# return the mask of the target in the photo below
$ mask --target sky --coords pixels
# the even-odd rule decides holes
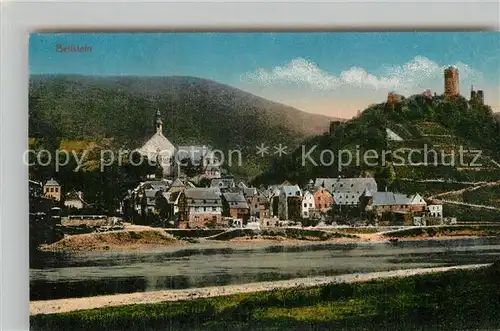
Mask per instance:
[[[370,104],[382,102],[386,99],[387,93],[393,91],[407,96],[422,92],[426,87],[439,94],[444,93],[443,68],[454,64],[459,70],[461,94],[468,98],[472,84],[475,89],[484,90],[485,100],[495,111],[500,111],[500,32],[350,32],[234,33],[94,33],[34,34],[30,35],[29,66],[31,74],[74,74],[108,76],[128,75],[149,76],[192,76],[211,79],[308,112],[337,117],[350,118]],[[58,47],[88,47],[86,52],[58,52]]]

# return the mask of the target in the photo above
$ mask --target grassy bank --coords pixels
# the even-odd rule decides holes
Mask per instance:
[[[402,238],[423,237],[458,236],[500,236],[500,225],[477,226],[475,225],[465,225],[461,226],[451,226],[429,227],[422,227],[399,230],[383,235],[392,238]]]
[[[397,279],[390,279],[352,284],[334,284],[316,288],[283,290],[250,294],[245,294],[188,301],[154,304],[133,305],[50,315],[37,315],[31,318],[31,330],[218,330],[383,330],[435,330],[439,329],[452,330],[479,328],[500,328],[500,315],[497,310],[500,297],[500,264],[492,267],[469,271],[455,271]]]

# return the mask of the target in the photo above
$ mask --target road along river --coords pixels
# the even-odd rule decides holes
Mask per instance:
[[[32,255],[30,263],[30,301],[70,298],[89,297],[125,293],[145,292],[175,289],[185,289],[294,279],[298,278],[334,276],[357,273],[364,273],[404,269],[422,268],[491,263],[500,258],[500,238],[469,238],[467,239],[406,241],[394,243],[371,243],[295,245],[256,244],[231,248],[227,245],[194,245],[188,248],[158,252],[116,253],[107,252],[78,254],[44,253]]]

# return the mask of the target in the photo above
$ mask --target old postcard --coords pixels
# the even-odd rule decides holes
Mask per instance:
[[[368,32],[222,33],[35,33],[30,36],[29,147],[24,156],[29,168],[30,220],[30,322],[33,330],[464,330],[500,328],[498,309],[500,257],[500,34],[496,32]]]

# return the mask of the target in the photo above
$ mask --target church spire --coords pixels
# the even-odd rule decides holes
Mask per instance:
[[[156,132],[159,133],[163,133],[163,122],[161,118],[161,114],[159,109],[157,109],[155,117],[155,124]]]

